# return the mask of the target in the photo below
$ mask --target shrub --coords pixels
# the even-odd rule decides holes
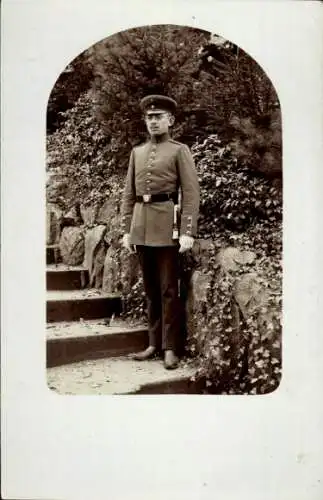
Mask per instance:
[[[66,118],[64,112],[73,107],[80,96],[82,94],[91,88],[93,77],[92,67],[89,62],[88,57],[88,53],[86,50],[73,60],[63,71],[59,76],[50,94],[47,109],[47,133],[52,133],[61,126]]]
[[[238,162],[230,145],[224,146],[216,134],[194,145],[192,149],[196,164],[201,186],[201,213],[199,225],[199,237],[212,239],[217,247],[204,264],[203,272],[210,277],[206,310],[202,314],[198,314],[197,322],[199,326],[195,338],[190,339],[190,350],[197,355],[198,369],[197,376],[205,380],[207,391],[217,393],[264,393],[272,391],[278,386],[281,374],[281,353],[282,233],[282,194],[280,186],[274,186],[267,178],[257,175],[245,164]],[[235,299],[234,291],[238,278],[249,272],[256,273],[259,289],[268,293],[268,300],[257,308],[248,318],[244,318]],[[252,265],[246,264],[240,267],[239,271],[227,273],[221,271],[216,259],[217,249],[230,246],[255,252],[256,258]]]
[[[90,90],[80,96],[74,107],[64,113],[65,121],[59,129],[47,137],[47,170],[61,182],[60,197],[64,199],[66,210],[78,202],[84,205],[101,205],[111,193],[121,195],[124,172],[117,172],[116,163],[113,150],[114,146],[113,142],[109,141],[95,115],[93,102],[95,97],[93,91]],[[48,193],[50,197],[50,184]]]
[[[280,109],[276,109],[269,113],[260,117],[248,118],[241,119],[235,116],[230,123],[234,130],[233,136],[234,138],[231,142],[232,150],[239,161],[250,169],[263,175],[270,179],[276,179],[281,182],[275,183],[281,186],[282,174],[282,156],[281,145],[282,141],[281,118]]]
[[[236,159],[243,165],[270,177],[281,174],[281,143],[280,114],[276,108],[278,100],[272,84],[257,63],[240,49],[218,37],[211,38],[209,33],[191,28],[164,25],[143,27],[126,31],[103,40],[78,56],[65,70],[55,84],[48,103],[47,118],[50,125],[47,146],[47,169],[61,179],[60,198],[70,205],[75,199],[87,203],[102,203],[110,189],[109,177],[117,176],[122,184],[127,166],[130,150],[133,145],[145,139],[146,133],[138,104],[141,97],[150,92],[165,92],[178,100],[179,108],[173,133],[174,138],[192,145],[203,140],[216,132],[225,144],[230,144]]]
[[[178,139],[193,140],[200,127],[200,123],[195,123],[191,118],[195,107],[199,108],[203,93],[191,75],[198,62],[198,49],[210,34],[199,30],[173,26],[147,26],[122,32],[101,41],[90,49],[90,56],[95,76],[94,84],[98,103],[97,109],[99,117],[106,133],[115,144],[114,154],[118,159],[119,168],[125,167],[127,162],[125,151],[129,151],[131,147],[146,138],[146,131],[139,105],[141,97],[151,93],[167,94],[176,99],[179,104],[173,136]],[[201,77],[200,85],[203,81]]]
[[[257,62],[240,48],[214,34],[201,49],[199,54],[200,60],[198,70],[195,74],[197,78],[202,72],[206,72],[213,79],[208,83],[211,88],[213,104],[216,108],[218,117],[214,124],[217,132],[225,142],[232,142],[236,158],[246,164],[256,172],[258,171],[268,177],[281,179],[282,170],[281,161],[281,116],[278,97],[274,88],[269,78]]]
[[[191,148],[196,165],[200,183],[201,195],[199,234],[202,238],[226,236],[228,243],[234,239],[235,232],[242,232],[250,228],[251,232],[253,227],[260,223],[273,223],[281,221],[282,215],[282,193],[279,186],[274,186],[268,179],[254,175],[247,165],[238,162],[230,144],[224,145],[216,134],[207,138],[201,143],[197,143]],[[267,232],[265,241],[268,251],[275,251],[275,241],[271,241],[271,235]],[[257,245],[256,241],[252,241],[252,245]]]

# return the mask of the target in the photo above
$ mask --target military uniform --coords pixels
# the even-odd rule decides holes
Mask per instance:
[[[199,205],[199,186],[193,158],[189,149],[186,145],[172,139],[166,132],[165,134],[152,136],[147,142],[134,148],[131,152],[121,209],[123,231],[130,234],[130,243],[136,247],[143,273],[144,286],[147,299],[150,346],[160,347],[159,341],[163,350],[175,350],[180,326],[178,287],[179,272],[178,265],[178,239],[173,239],[174,206],[177,202],[178,190],[181,189],[181,214],[179,228],[179,235],[195,236],[197,231],[197,221]],[[156,102],[156,96],[152,96],[150,101],[146,98],[145,106],[154,109]]]
[[[172,238],[174,202],[172,199],[160,202],[154,201],[149,203],[141,202],[136,202],[137,196],[152,195],[164,193],[177,195],[179,186],[181,188],[182,202],[180,233],[195,237],[197,229],[197,218],[199,202],[199,189],[195,167],[189,148],[185,145],[171,139],[168,134],[163,136],[151,139],[146,143],[133,149],[131,153],[124,195],[122,214],[123,229],[131,235],[131,244],[136,245],[159,246],[171,246],[178,244]]]

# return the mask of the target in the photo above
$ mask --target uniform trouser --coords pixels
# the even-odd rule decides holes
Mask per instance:
[[[157,247],[136,246],[143,277],[143,281],[147,304],[148,325],[149,337],[149,344],[159,349],[168,350],[176,350],[178,343],[180,331],[180,320],[181,316],[180,311],[181,304],[179,294],[179,261],[178,246]]]

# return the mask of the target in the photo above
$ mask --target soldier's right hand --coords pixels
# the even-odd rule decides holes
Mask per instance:
[[[126,249],[131,253],[134,253],[134,249],[132,245],[130,243],[130,234],[128,233],[126,234],[124,234],[122,238],[122,246]]]

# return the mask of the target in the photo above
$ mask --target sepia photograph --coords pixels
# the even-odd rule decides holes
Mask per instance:
[[[168,24],[152,24],[121,31],[98,41],[71,60],[53,84],[47,105],[46,122],[46,320],[47,385],[53,391],[61,395],[154,394],[248,395],[269,394],[278,388],[282,374],[282,217],[283,213],[282,134],[280,100],[272,81],[258,62],[240,47],[218,34],[193,27]]]
[[[322,139],[322,2],[230,0],[94,1],[3,0],[1,22],[1,162],[2,173],[1,446],[1,498],[77,500],[321,500],[323,460],[321,381],[323,376],[322,305],[320,216],[323,144]]]

